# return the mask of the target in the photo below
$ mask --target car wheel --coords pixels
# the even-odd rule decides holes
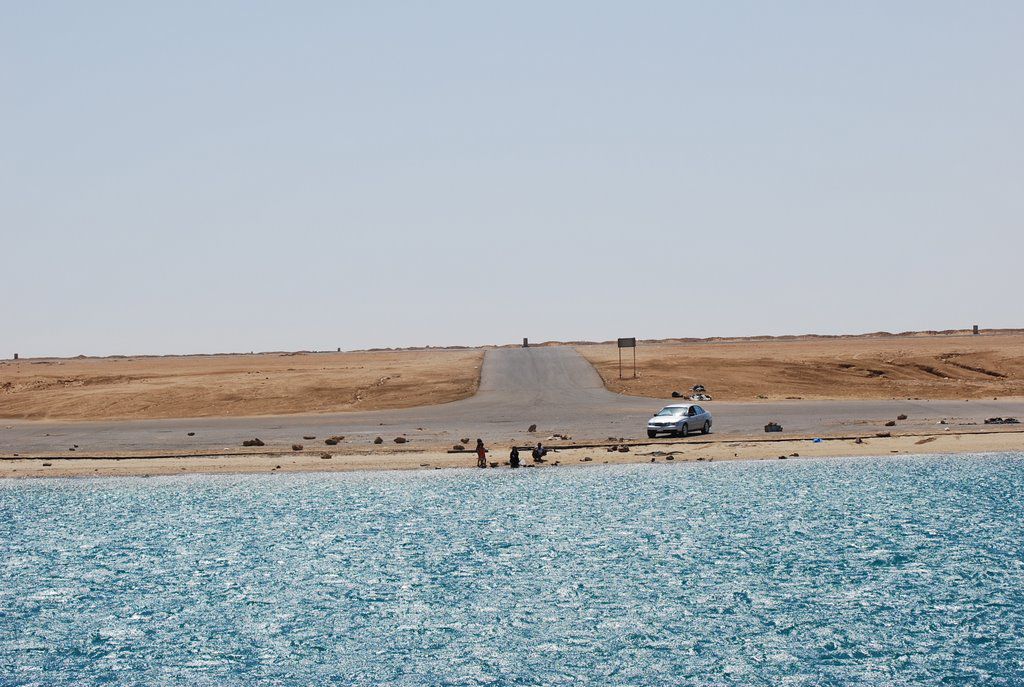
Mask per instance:
[[[652,431],[648,430],[647,433],[648,438],[655,438],[657,433],[654,431]]]
[[[711,425],[710,421],[706,421],[703,426],[701,432],[703,434],[708,434],[710,430]]]
[[[684,423],[678,433],[679,437],[684,437],[688,436],[688,424]]]

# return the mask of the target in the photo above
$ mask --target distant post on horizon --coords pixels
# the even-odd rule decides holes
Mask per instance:
[[[13,360],[17,360],[19,359],[19,355],[18,353],[14,353],[13,356]]]
[[[633,373],[632,378],[636,379],[636,340],[634,336],[630,338],[619,338],[617,342],[619,358],[619,379],[623,379],[622,370],[622,348],[631,348],[633,351]]]
[[[979,335],[980,333],[979,329],[979,325],[975,324],[974,326],[973,324],[973,334],[975,335]]]
[[[524,337],[522,341],[522,346],[523,348],[527,348],[529,347],[528,338]]]

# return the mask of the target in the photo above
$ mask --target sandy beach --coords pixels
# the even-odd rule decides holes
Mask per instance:
[[[625,463],[720,461],[898,455],[1005,452],[1024,451],[1024,430],[1008,428],[972,432],[950,431],[898,434],[887,437],[868,435],[860,437],[822,438],[816,443],[813,437],[708,437],[650,442],[606,443],[584,447],[551,445],[552,451],[538,469]],[[0,478],[71,477],[107,476],[112,477],[169,475],[186,473],[219,474],[293,472],[337,472],[378,470],[475,469],[475,454],[470,450],[453,452],[437,447],[428,450],[332,451],[311,451],[280,453],[261,452],[166,456],[146,456],[126,454],[120,457],[26,458],[0,458]],[[507,471],[508,447],[491,446],[488,461]],[[528,452],[523,452],[524,465],[532,465]]]

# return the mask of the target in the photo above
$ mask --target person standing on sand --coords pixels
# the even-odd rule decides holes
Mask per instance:
[[[477,463],[477,468],[487,468],[486,455],[487,451],[482,440],[478,438],[476,443]]]
[[[512,469],[520,468],[520,461],[518,448],[515,446],[513,446],[510,452],[509,459],[509,464]]]

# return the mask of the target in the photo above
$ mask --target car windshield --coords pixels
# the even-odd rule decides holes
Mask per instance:
[[[686,407],[666,407],[657,413],[657,416],[666,416],[683,414],[686,410]]]

